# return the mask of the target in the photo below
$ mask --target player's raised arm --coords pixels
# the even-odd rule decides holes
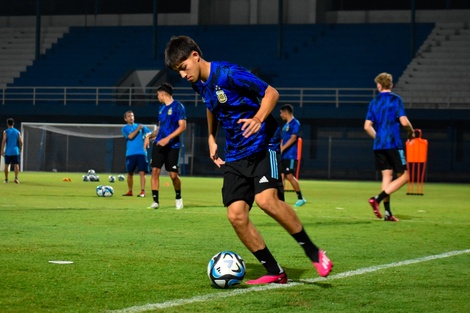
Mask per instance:
[[[244,131],[243,136],[248,137],[255,133],[257,133],[261,127],[261,125],[271,113],[275,107],[279,98],[279,94],[276,89],[269,85],[266,89],[264,97],[261,99],[260,108],[253,118],[249,119],[240,119],[237,123],[243,123],[241,129]]]

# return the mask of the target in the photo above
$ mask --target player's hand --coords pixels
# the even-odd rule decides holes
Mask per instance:
[[[142,123],[141,125],[140,123],[137,128],[139,130],[141,130],[143,127]]]
[[[148,149],[150,146],[150,141],[149,136],[146,136],[144,140],[144,149]]]
[[[242,125],[241,130],[245,132],[243,132],[243,136],[247,138],[252,135],[256,133],[260,130],[261,126],[261,122],[257,119],[252,118],[254,119],[239,119],[237,123]]]
[[[210,156],[210,157],[216,165],[216,166],[220,168],[221,166],[225,164],[225,161],[221,159],[218,155],[218,148],[217,144],[213,143],[211,144],[209,144]]]
[[[171,140],[167,138],[169,137],[164,137],[166,138],[163,138],[156,143],[161,146],[166,146],[169,142]]]

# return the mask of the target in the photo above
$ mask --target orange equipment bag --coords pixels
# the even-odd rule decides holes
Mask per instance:
[[[424,187],[424,182],[427,159],[428,141],[422,138],[422,132],[419,128],[414,131],[420,133],[418,137],[411,139],[406,142],[406,154],[407,168],[409,176],[408,181],[407,195],[424,195],[423,191]]]

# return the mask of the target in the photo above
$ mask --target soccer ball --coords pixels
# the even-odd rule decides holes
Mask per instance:
[[[89,175],[95,175],[95,170],[91,169],[89,169],[87,173]]]
[[[86,182],[90,181],[90,177],[87,175],[83,175],[82,178],[83,181]]]
[[[109,186],[104,186],[103,189],[103,196],[105,197],[109,197],[113,196],[114,192],[114,191],[113,187]]]
[[[100,185],[96,187],[96,192],[97,196],[98,196],[102,197],[104,194],[104,186]]]
[[[92,174],[91,175],[87,175],[89,176],[89,180],[92,181],[99,181],[100,179],[98,175]]]
[[[246,267],[244,261],[241,256],[231,251],[222,251],[213,256],[209,262],[207,270],[208,276],[211,282],[215,287],[220,288],[228,288],[238,284],[242,281],[245,275],[246,271]]]
[[[118,175],[118,180],[120,181],[124,181],[125,179],[124,175]]]
[[[114,175],[110,175],[108,178],[109,182],[113,183],[114,182],[116,181],[116,177]]]

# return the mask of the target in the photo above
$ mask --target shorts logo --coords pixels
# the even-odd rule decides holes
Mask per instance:
[[[226,103],[227,101],[228,100],[226,95],[223,90],[221,90],[219,86],[214,87],[216,88],[216,92],[217,98],[220,104],[221,103]]]
[[[268,183],[269,182],[267,178],[264,176],[259,180],[259,183]]]

